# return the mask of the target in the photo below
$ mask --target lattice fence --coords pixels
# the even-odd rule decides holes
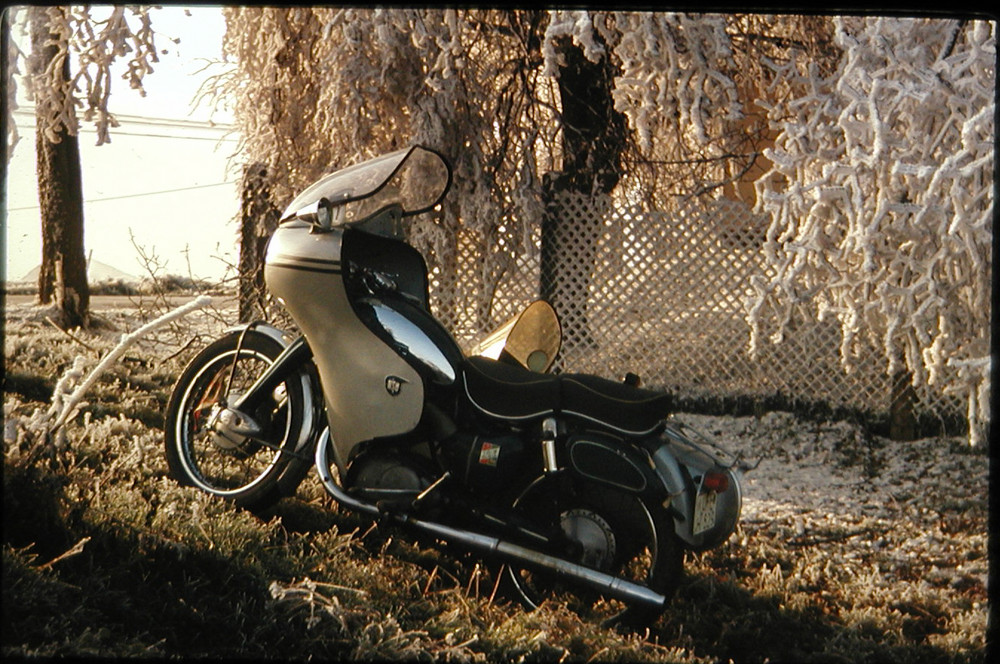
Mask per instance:
[[[629,371],[639,374],[647,386],[670,390],[683,405],[719,410],[772,405],[855,413],[872,423],[884,422],[889,413],[893,389],[882,350],[871,340],[862,340],[853,370],[846,373],[839,359],[841,335],[838,321],[800,320],[780,344],[763,343],[756,361],[748,355],[749,328],[744,308],[752,275],[769,275],[761,248],[766,222],[741,203],[727,200],[690,205],[670,214],[613,207],[577,197],[560,200],[562,209],[571,211],[560,221],[554,241],[561,250],[560,280],[572,285],[563,295],[576,301],[555,303],[569,341],[559,356],[562,369],[619,378]],[[436,314],[466,348],[540,295],[542,232],[535,228],[528,243],[502,233],[487,239],[461,229],[455,234],[448,257],[430,256],[432,305]],[[914,410],[920,420],[933,428],[963,426],[964,402],[926,386],[916,391]]]

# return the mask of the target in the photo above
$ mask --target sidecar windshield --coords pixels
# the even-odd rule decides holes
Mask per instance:
[[[331,226],[340,226],[363,221],[387,207],[398,205],[402,208],[402,216],[411,216],[430,210],[442,200],[450,185],[451,179],[450,167],[440,154],[421,145],[386,154],[326,175],[297,196],[282,214],[281,221],[296,217],[314,220],[320,201],[327,199],[331,213]]]

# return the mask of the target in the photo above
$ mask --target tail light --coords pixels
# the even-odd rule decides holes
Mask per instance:
[[[727,473],[707,472],[703,479],[702,486],[706,489],[718,493],[724,493],[729,487],[729,478]]]

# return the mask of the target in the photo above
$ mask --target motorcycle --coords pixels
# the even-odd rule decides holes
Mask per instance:
[[[559,349],[560,323],[550,305],[537,301],[467,355],[430,310],[427,266],[420,252],[405,241],[404,221],[438,207],[451,184],[451,167],[437,151],[414,145],[326,175],[297,196],[285,210],[265,252],[265,285],[301,331],[294,335],[261,320],[233,328],[196,355],[180,375],[167,406],[164,447],[171,474],[178,481],[258,511],[291,494],[314,466],[324,488],[342,508],[469,550],[498,565],[498,574],[514,598],[530,608],[566,587],[589,604],[602,599],[619,618],[647,622],[659,616],[682,576],[684,551],[717,547],[731,535],[739,519],[745,462],[671,417],[670,395],[593,375],[548,372]]]

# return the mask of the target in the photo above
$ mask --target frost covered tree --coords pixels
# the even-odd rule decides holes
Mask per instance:
[[[835,43],[841,54],[837,70],[826,76],[788,64],[774,66],[776,73],[797,83],[800,94],[768,110],[780,131],[774,148],[766,153],[773,167],[758,180],[758,206],[771,217],[764,248],[775,277],[755,282],[756,296],[750,303],[751,347],[758,347],[762,320],[770,314],[779,324],[773,340],[779,340],[797,311],[810,308],[820,316],[836,316],[842,331],[841,360],[849,370],[856,345],[867,332],[882,344],[889,376],[906,369],[915,388],[925,383],[959,394],[967,400],[971,443],[981,442],[989,417],[990,363],[991,265],[995,132],[995,22],[904,18],[835,18]]]
[[[445,289],[460,250],[480,255],[481,278],[468,287],[475,316],[486,325],[493,293],[500,278],[523,256],[538,251],[530,235],[543,218],[558,218],[546,186],[605,196],[625,184],[661,203],[678,194],[713,191],[740,178],[760,155],[754,143],[764,122],[747,120],[740,86],[754,54],[781,58],[788,49],[811,46],[791,37],[802,18],[755,22],[722,15],[690,16],[672,13],[498,10],[226,7],[227,33],[224,50],[233,70],[212,82],[215,93],[233,99],[248,162],[260,163],[268,175],[270,193],[277,207],[327,169],[414,142],[424,142],[446,154],[455,166],[455,191],[438,217],[413,228],[413,239],[429,252]]]
[[[815,62],[824,63],[825,21],[807,17],[761,17],[715,14],[692,15],[666,12],[612,12],[550,11],[543,46],[546,73],[558,80],[563,169],[586,174],[601,162],[597,157],[603,153],[603,169],[590,188],[592,226],[577,219],[567,242],[554,246],[556,269],[569,262],[552,280],[574,305],[564,308],[586,327],[586,306],[590,285],[589,274],[604,221],[602,210],[629,197],[645,199],[650,207],[664,211],[693,198],[740,194],[760,165],[762,145],[769,139],[766,118],[752,105],[756,97],[780,94],[784,89],[764,77],[760,59],[786,60],[791,49],[808,52]],[[546,281],[546,232],[552,224],[542,224],[542,281]],[[580,200],[555,208],[556,216],[581,205]],[[573,148],[574,139],[584,144],[605,147],[603,151]],[[574,59],[564,48],[570,40],[580,54]],[[590,86],[569,85],[576,78],[590,79]],[[582,77],[577,74],[580,62],[588,63]],[[585,194],[589,187],[577,185],[575,194]],[[589,134],[577,128],[589,124]]]
[[[988,271],[982,219],[992,164],[983,148],[992,139],[991,79],[992,33],[975,22],[950,31],[946,21],[832,19],[820,16],[689,14],[659,12],[227,7],[226,49],[234,70],[214,84],[233,98],[248,163],[259,163],[268,175],[267,189],[279,209],[299,189],[329,169],[412,143],[425,143],[447,155],[455,166],[454,191],[438,215],[411,227],[411,240],[427,254],[437,288],[467,297],[459,306],[483,329],[490,326],[493,299],[500,280],[526,257],[538,259],[537,229],[560,214],[550,207],[555,182],[589,195],[609,195],[615,202],[641,200],[654,209],[667,210],[681,200],[704,196],[742,197],[775,220],[756,235],[779,274],[772,282],[757,281],[759,299],[748,304],[748,319],[757,332],[763,315],[807,302],[843,321],[845,363],[859,329],[875,330],[885,341],[888,369],[912,365],[915,380],[942,382],[975,394],[976,417],[985,403],[982,324]],[[460,257],[471,257],[479,276],[455,289]],[[968,308],[944,311],[943,300],[958,297]],[[920,241],[947,230],[944,245]],[[593,102],[574,110],[574,91]],[[586,283],[587,257],[573,267]]]
[[[25,81],[28,98],[35,103],[37,164],[42,240],[42,259],[39,280],[39,302],[46,305],[54,300],[60,322],[67,327],[86,326],[89,322],[89,294],[84,247],[83,202],[78,139],[79,126],[78,107],[83,107],[83,120],[95,123],[99,145],[110,140],[109,130],[117,124],[108,107],[112,87],[111,64],[116,58],[129,56],[126,78],[133,88],[141,88],[142,80],[157,59],[147,7],[128,10],[138,22],[136,28],[129,24],[125,7],[100,9],[78,6],[35,6],[27,8],[25,27],[30,37],[30,54],[26,56],[9,41],[5,108],[9,150],[17,141],[16,128],[10,116],[15,104],[14,73],[19,71],[19,60],[26,59]],[[105,10],[108,17],[98,17]]]

